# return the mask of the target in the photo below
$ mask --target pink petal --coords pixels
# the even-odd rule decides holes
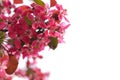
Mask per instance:
[[[0,30],[2,30],[6,25],[4,22],[0,22]]]
[[[16,48],[19,49],[21,48],[21,41],[18,39],[16,39],[14,43]]]
[[[24,36],[22,39],[22,41],[26,43],[30,43],[30,38],[28,36]]]

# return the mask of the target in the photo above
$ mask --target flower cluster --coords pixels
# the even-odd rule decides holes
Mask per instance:
[[[49,73],[47,72],[45,73],[41,72],[41,70],[37,67],[36,66],[36,60],[35,57],[33,61],[31,61],[28,59],[26,63],[26,68],[24,69],[19,69],[19,70],[15,72],[15,76],[16,75],[20,77],[25,78],[29,80],[47,80],[47,79],[49,75]]]
[[[65,31],[69,26],[69,22],[67,18],[66,19],[67,12],[66,14],[66,9],[63,9],[62,5],[57,4],[55,0],[52,0],[51,5],[46,4],[41,0],[34,0],[34,2],[30,5],[24,5],[17,7],[8,0],[2,0],[2,4],[0,4],[0,75],[2,75],[10,77],[9,79],[3,79],[6,80],[11,80],[11,78],[9,75],[9,74],[13,74],[17,68],[19,62],[18,61],[21,54],[23,57],[24,58],[28,58],[29,64],[33,64],[29,61],[29,58],[32,58],[33,60],[36,58],[42,58],[42,55],[39,54],[40,51],[44,50],[44,48],[48,46],[49,47],[54,50],[55,49],[57,48],[58,43],[59,43],[63,42],[63,38]],[[29,76],[29,80],[41,80],[45,80],[44,78],[46,74],[42,73],[41,70],[35,67],[31,67],[27,65],[27,67],[26,71],[20,70],[17,73],[16,71],[16,75],[20,75],[24,74],[24,76]],[[0,77],[1,80],[4,77]],[[39,76],[38,79],[37,78],[36,76]],[[36,79],[32,79],[35,77],[36,77]]]

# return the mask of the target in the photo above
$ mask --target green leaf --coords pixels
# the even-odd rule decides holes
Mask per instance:
[[[0,53],[0,58],[3,57],[4,54],[1,50]]]
[[[26,16],[25,15],[24,19],[26,23],[30,26],[32,25],[32,21]]]
[[[5,38],[5,33],[6,32],[0,31],[0,44],[3,43],[3,42]]]
[[[40,5],[43,6],[46,4],[41,0],[34,0],[35,3]]]
[[[34,74],[34,71],[30,68],[28,68],[26,72],[26,75],[29,76],[32,74]]]
[[[8,38],[7,43],[11,45],[14,44],[14,39],[9,39]]]
[[[0,22],[3,22],[3,19],[0,18]]]
[[[48,45],[51,49],[55,50],[57,47],[58,43],[58,39],[54,37],[50,37],[50,41]]]

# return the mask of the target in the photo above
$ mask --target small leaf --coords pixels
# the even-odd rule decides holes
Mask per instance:
[[[26,75],[29,76],[35,72],[30,68],[28,68],[26,72]]]
[[[23,0],[14,0],[14,4],[19,4],[23,3]]]
[[[40,5],[43,6],[46,4],[41,0],[34,0],[35,3]]]
[[[14,39],[8,39],[7,43],[11,45],[14,44]]]
[[[6,32],[0,31],[0,44],[3,43],[3,42],[5,38],[5,33]]]
[[[26,16],[25,15],[24,19],[26,23],[30,26],[32,25],[32,21]]]
[[[48,45],[51,49],[55,50],[58,44],[58,39],[54,37],[50,37],[50,41]]]
[[[0,22],[3,22],[3,19],[0,18]]]
[[[14,55],[9,55],[9,61],[8,62],[7,69],[5,70],[7,74],[13,74],[16,70],[18,65],[18,61]]]
[[[1,50],[0,53],[0,58],[4,56],[4,54]]]
[[[56,0],[50,0],[50,7],[52,7],[56,5],[57,4]]]

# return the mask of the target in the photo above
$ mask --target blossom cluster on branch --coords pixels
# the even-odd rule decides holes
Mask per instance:
[[[46,73],[43,73],[39,68],[35,66],[36,64],[36,58],[42,58],[42,55],[39,54],[40,51],[44,50],[44,48],[48,46],[49,48],[53,49],[53,50],[57,48],[58,43],[59,43],[63,42],[63,38],[65,31],[69,26],[70,25],[68,20],[66,17],[67,14],[66,9],[63,9],[62,5],[58,4],[55,0],[51,0],[50,5],[46,4],[41,0],[35,0],[29,5],[22,5],[18,7],[17,7],[8,0],[2,0],[2,4],[0,4],[0,80],[12,80],[12,76],[10,75],[14,75],[22,77],[27,77],[28,79],[29,80],[46,80],[46,77],[50,74]],[[27,58],[26,67],[26,69],[21,69],[17,69],[19,62],[19,59],[22,54],[23,58]],[[29,60],[32,59],[32,61]]]

